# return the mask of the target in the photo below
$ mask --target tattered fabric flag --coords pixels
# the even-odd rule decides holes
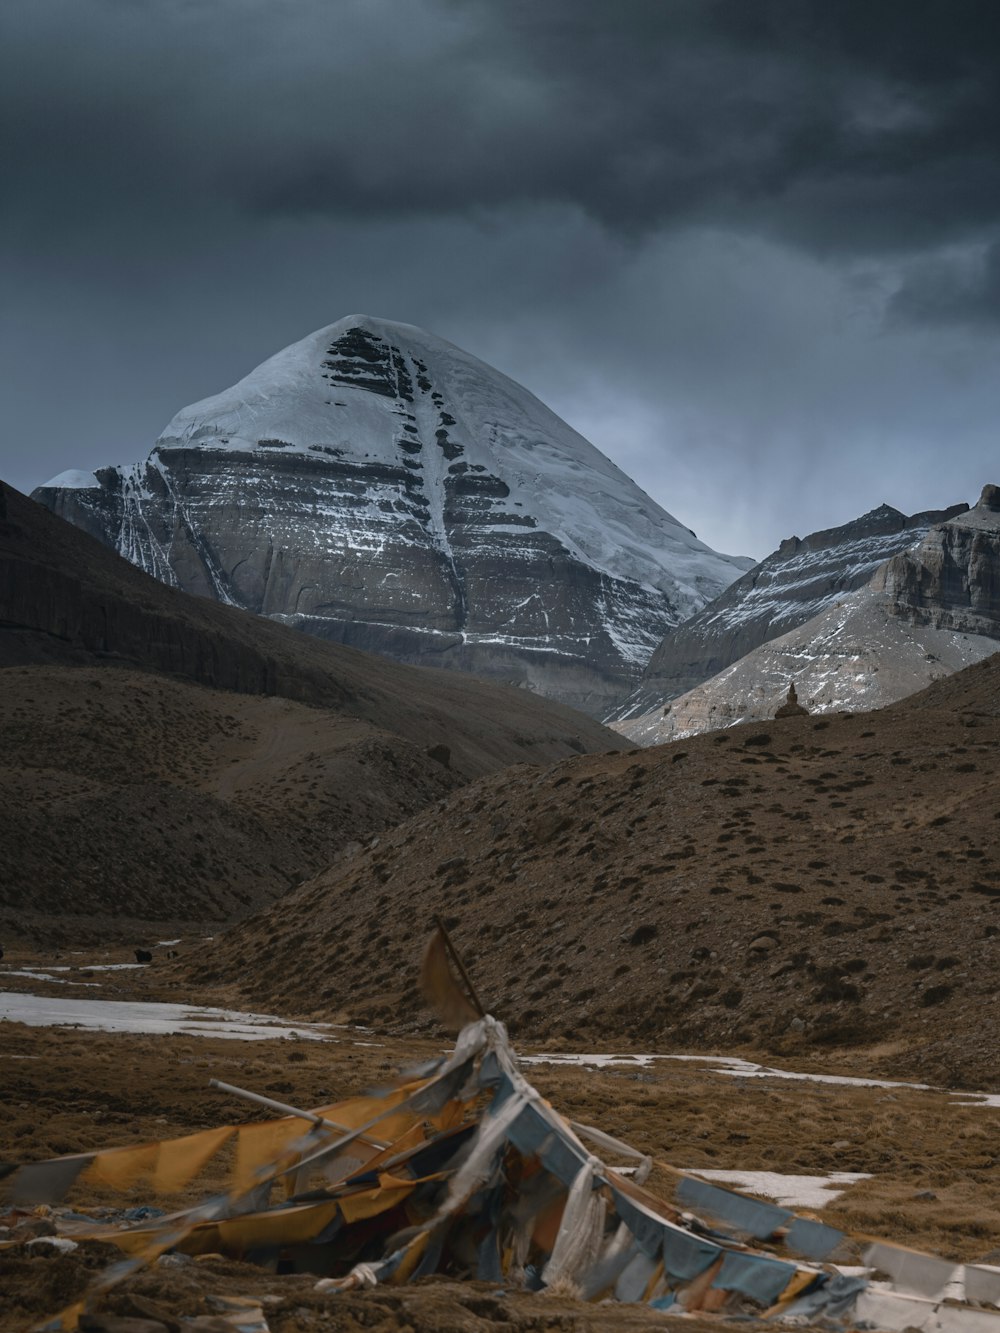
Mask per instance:
[[[481,1017],[452,973],[443,932],[439,926],[428,942],[423,957],[420,975],[420,988],[425,999],[434,1010],[445,1027],[458,1031]]]
[[[63,1199],[82,1171],[90,1165],[94,1159],[93,1152],[68,1156],[22,1166],[7,1178],[5,1191],[6,1201],[12,1206],[20,1206],[57,1203]]]
[[[935,1300],[944,1299],[947,1287],[962,1275],[961,1266],[937,1257],[886,1242],[874,1241],[862,1252],[865,1264],[889,1275],[897,1291]]]
[[[223,1126],[174,1139],[104,1151],[96,1154],[83,1179],[124,1191],[141,1178],[148,1178],[157,1195],[179,1192],[193,1180],[205,1166],[237,1132],[235,1127]]]

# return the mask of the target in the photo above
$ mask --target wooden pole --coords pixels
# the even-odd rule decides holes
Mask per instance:
[[[349,1133],[349,1127],[312,1112],[300,1109],[246,1089],[241,1088],[213,1078],[209,1080],[209,1086],[285,1115],[303,1119],[318,1127],[322,1126]],[[381,1148],[389,1146],[387,1142],[362,1135],[372,1145]]]
[[[444,943],[459,972],[461,979],[476,1010],[481,1017],[485,1017],[486,1013],[463,963],[451,940],[447,930],[440,916],[435,913],[434,920],[441,933]]]

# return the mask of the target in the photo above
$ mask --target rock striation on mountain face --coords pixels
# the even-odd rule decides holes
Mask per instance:
[[[872,588],[892,603],[897,615],[917,625],[928,625],[969,634],[1000,637],[1000,486],[985,485],[977,506],[932,529],[917,549],[896,554],[877,571],[872,581]]]
[[[453,345],[411,326],[352,315],[280,352],[231,389],[178,412],[143,464],[63,474],[34,492],[34,497],[164,582],[261,614],[319,636],[414,663],[449,666],[517,683],[599,715],[629,692],[665,631],[695,612],[744,570],[749,562],[717,554],[659,507],[604,456],[520,386]]]
[[[967,503],[908,516],[885,504],[846,525],[783,541],[778,549],[732,584],[701,611],[667,635],[651,657],[638,689],[609,718],[612,723],[632,721],[656,710],[715,675],[762,644],[805,624],[851,591],[865,585],[888,558],[919,544],[933,527],[969,510]]]
[[[846,595],[806,623],[759,646],[715,676],[659,708],[647,710],[614,728],[635,742],[653,744],[731,725],[773,717],[789,682],[793,682],[800,702],[810,714],[880,708],[913,694],[938,679],[995,654],[1000,648],[1000,487],[986,486],[977,505],[930,529],[917,547],[894,555],[877,569],[866,586]]]

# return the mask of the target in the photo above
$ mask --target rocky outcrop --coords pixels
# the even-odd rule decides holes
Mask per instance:
[[[669,633],[655,651],[634,694],[608,718],[613,723],[638,719],[715,675],[757,647],[808,622],[850,592],[866,584],[881,565],[894,554],[918,545],[933,527],[969,510],[966,504],[907,516],[886,503],[848,524],[783,541],[778,549],[732,584],[701,611]]]
[[[896,613],[918,625],[931,625],[974,635],[1000,636],[1000,486],[986,485],[975,508],[932,530],[917,550],[900,553],[885,564],[873,578],[872,587],[892,604]]]
[[[747,562],[716,554],[650,499],[599,452],[522,388],[452,345],[412,327],[353,315],[284,350],[230,390],[184,410],[170,423],[146,461],[133,467],[62,474],[33,496],[164,582],[280,621],[316,636],[417,664],[447,666],[514,683],[600,715],[632,689],[664,632],[695,612],[747,567]]]
[[[987,485],[977,506],[931,528],[918,546],[886,560],[865,587],[848,594],[803,625],[760,646],[707,681],[671,701],[667,714],[657,707],[614,726],[635,743],[653,744],[705,731],[775,716],[788,682],[792,680],[801,704],[812,714],[880,708],[913,694],[936,680],[994,654],[1000,646],[1000,489]]]

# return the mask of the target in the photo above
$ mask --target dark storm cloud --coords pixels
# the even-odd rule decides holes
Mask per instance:
[[[466,347],[530,387],[716,548],[763,554],[784,536],[845,521],[882,500],[913,510],[974,498],[993,469],[1000,388],[994,369],[1000,300],[1000,6],[993,0],[380,0],[33,0],[0,7],[0,119],[6,134],[0,190],[0,334],[6,393],[0,474],[27,489],[62,469],[136,461],[179,407],[230,384],[280,347],[354,309],[422,325]]]
[[[1000,320],[1000,241],[983,247],[975,247],[918,260],[903,267],[900,285],[888,302],[886,312],[890,322],[899,326],[924,324],[951,327],[996,325]]]
[[[8,16],[0,76],[0,111],[15,133],[7,187],[15,200],[32,200],[32,224],[53,225],[53,215],[142,217],[155,227],[181,226],[189,210],[349,216],[467,215],[520,204],[578,206],[610,229],[630,236],[669,224],[710,223],[777,235],[819,252],[902,250],[949,241],[994,224],[1000,204],[1000,83],[995,74],[1000,41],[1000,8],[989,0],[924,3],[919,0],[783,0],[621,0],[612,8],[603,0],[338,0],[162,0],[127,4],[112,0],[36,0]]]

